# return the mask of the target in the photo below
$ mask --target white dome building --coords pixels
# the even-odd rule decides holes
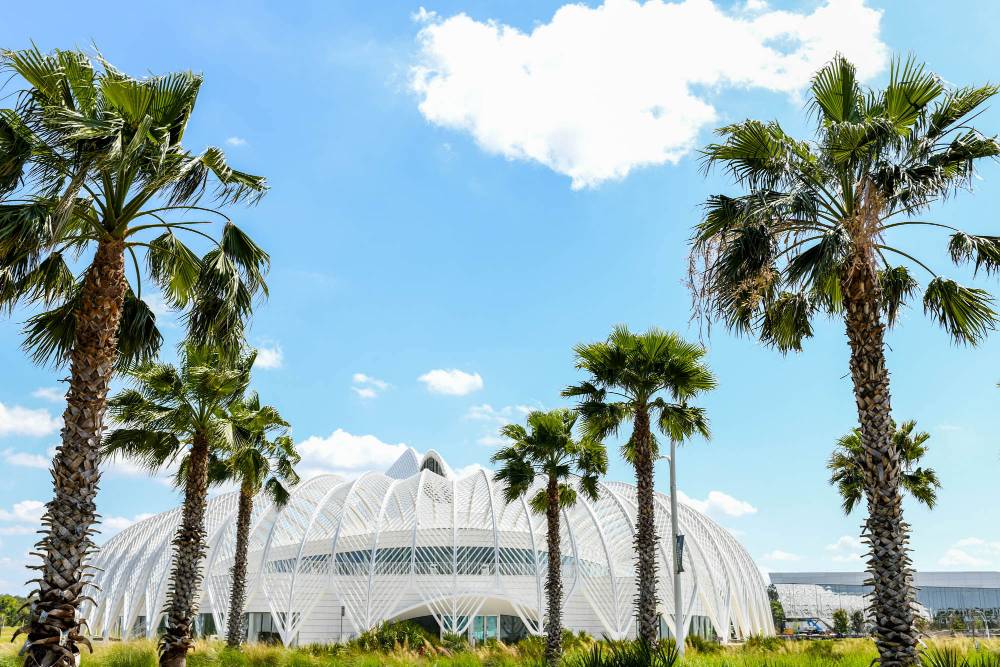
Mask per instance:
[[[473,638],[515,639],[529,633],[541,634],[547,557],[544,516],[532,515],[525,501],[505,504],[501,488],[485,470],[458,479],[436,451],[421,456],[409,448],[386,472],[369,472],[353,480],[325,474],[299,484],[283,511],[258,501],[252,518],[248,572],[248,632],[251,640],[279,640],[286,645],[334,642],[347,639],[386,620],[412,619],[435,632],[467,633]],[[614,639],[635,636],[634,599],[636,594],[633,541],[636,508],[635,487],[626,483],[604,482],[596,503],[582,498],[562,516],[564,627]],[[730,533],[694,509],[681,504],[679,522],[685,540],[682,591],[689,632],[719,636],[723,641],[774,632],[764,579],[745,549]],[[84,612],[94,636],[118,637],[154,636],[160,624],[171,566],[172,539],[181,515],[179,508],[136,523],[107,542],[95,557],[98,591]],[[234,552],[237,496],[234,492],[211,499],[207,512],[208,547],[198,627],[201,634],[224,634]],[[673,624],[669,497],[656,494],[660,579],[658,592],[665,636]]]

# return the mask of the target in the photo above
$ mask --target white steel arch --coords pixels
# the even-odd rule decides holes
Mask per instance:
[[[532,514],[523,498],[509,504],[503,500],[503,489],[485,469],[458,478],[437,451],[421,456],[409,448],[386,472],[369,472],[353,480],[323,474],[295,487],[287,505],[279,510],[262,497],[257,500],[251,522],[247,580],[247,612],[270,616],[274,631],[284,644],[339,640],[389,619],[428,616],[451,632],[467,632],[477,614],[505,614],[519,618],[531,634],[544,631],[544,586],[547,564],[544,517]],[[633,540],[637,493],[629,483],[601,483],[596,501],[583,498],[562,513],[561,542],[566,627],[615,638],[634,636],[635,560]],[[691,507],[680,505],[678,522],[686,537],[683,609],[674,611],[671,576],[661,576],[658,594],[660,611],[668,621],[676,613],[704,618],[722,640],[774,633],[764,579],[747,552],[729,532]],[[171,563],[171,541],[181,515],[174,509],[135,524],[108,541],[95,557],[97,593],[82,611],[94,635],[154,635],[162,613]],[[208,537],[201,613],[212,614],[219,633],[225,626],[235,549],[236,493],[216,496],[208,503],[206,526]],[[656,523],[660,541],[657,554],[661,575],[671,571],[669,498],[656,494]]]

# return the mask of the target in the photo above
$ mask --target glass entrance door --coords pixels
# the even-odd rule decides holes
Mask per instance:
[[[488,639],[497,639],[498,616],[475,616],[472,626],[472,639],[477,642],[482,642]]]

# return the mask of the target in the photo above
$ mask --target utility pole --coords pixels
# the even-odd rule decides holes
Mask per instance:
[[[674,622],[674,630],[675,642],[679,656],[683,658],[685,650],[685,643],[682,633],[684,616],[681,587],[681,575],[683,571],[682,554],[683,537],[679,533],[677,492],[676,475],[676,440],[671,437],[671,449],[669,459],[670,495],[673,556]]]

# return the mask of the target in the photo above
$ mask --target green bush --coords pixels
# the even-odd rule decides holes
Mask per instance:
[[[689,635],[685,642],[686,646],[699,653],[708,654],[718,653],[722,651],[723,647],[719,642],[708,640],[698,635]]]
[[[747,640],[744,645],[745,650],[758,651],[763,651],[770,652],[779,650],[782,646],[782,640],[774,636],[752,635]]]
[[[470,648],[470,645],[467,636],[463,634],[448,633],[444,633],[441,639],[441,646],[452,652],[461,652]]]
[[[434,637],[422,627],[409,621],[401,621],[399,622],[381,624],[360,635],[349,643],[350,646],[366,651],[375,651],[388,652],[397,647],[407,647],[415,649],[420,649],[433,643]]]

